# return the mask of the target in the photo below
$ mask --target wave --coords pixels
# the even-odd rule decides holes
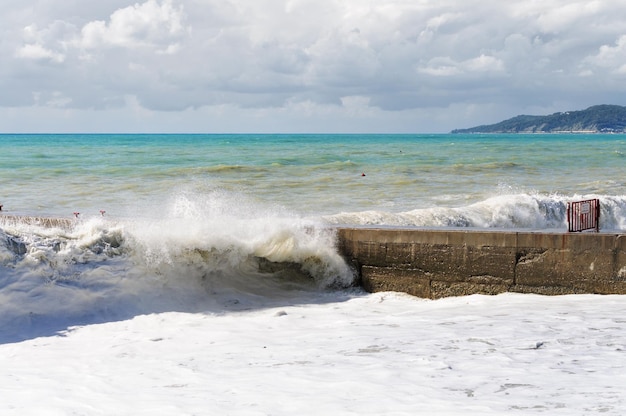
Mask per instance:
[[[453,170],[463,173],[471,172],[474,173],[487,172],[497,170],[506,170],[521,169],[525,167],[520,164],[513,162],[487,162],[489,163],[475,164],[457,164],[452,167]]]
[[[232,173],[257,174],[264,174],[269,171],[266,167],[242,165],[236,164],[237,165],[218,164],[213,166],[180,168],[172,169],[168,174],[181,175],[190,175],[213,174],[228,174]]]
[[[94,217],[81,220],[43,220],[39,218],[0,217],[0,342],[51,333],[73,325],[124,319],[140,314],[168,311],[222,311],[226,309],[242,309],[287,302],[322,294],[331,289],[352,287],[355,281],[355,272],[336,251],[335,231],[322,223],[259,209],[245,212],[240,201],[214,201],[212,208],[208,200],[191,199],[184,195],[178,197],[166,215],[156,218],[109,219],[105,217]]]
[[[521,229],[567,229],[567,201],[599,198],[601,207],[600,228],[604,230],[626,230],[626,196],[594,195],[576,195],[572,196],[529,194],[522,193],[494,196],[470,205],[459,207],[439,207],[423,208],[397,213],[377,211],[345,212],[325,217],[328,223],[336,225],[378,225],[434,227],[465,227],[488,228]]]
[[[382,211],[345,212],[320,218],[304,218],[274,206],[264,206],[239,194],[215,191],[205,195],[184,192],[174,196],[167,206],[143,210],[140,217],[118,218],[96,215],[84,218],[57,219],[0,215],[0,343],[33,336],[54,334],[68,326],[130,318],[135,315],[165,311],[221,312],[296,302],[307,302],[337,288],[344,289],[352,287],[357,276],[337,251],[335,230],[337,225],[360,225],[545,229],[566,229],[567,200],[592,198],[597,195],[572,196],[531,194],[524,193],[500,195],[461,207],[428,207],[397,213]],[[599,195],[601,203],[601,230],[626,230],[626,196]]]

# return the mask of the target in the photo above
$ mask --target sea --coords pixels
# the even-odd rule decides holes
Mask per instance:
[[[44,305],[59,302],[70,316],[77,315],[88,320],[93,308],[107,308],[112,297],[102,294],[103,284],[119,298],[154,290],[153,282],[132,290],[124,286],[155,279],[175,291],[187,284],[203,283],[204,291],[218,290],[254,292],[277,288],[310,284],[320,288],[347,288],[354,284],[354,273],[336,251],[334,229],[341,226],[414,227],[500,229],[567,230],[567,202],[599,197],[601,204],[600,229],[604,232],[626,231],[626,139],[624,135],[576,134],[513,135],[413,134],[401,135],[263,134],[0,134],[0,289],[5,305],[17,305],[14,312],[1,315],[18,321],[24,304],[32,304],[32,313],[45,318],[59,314],[57,307]],[[39,219],[64,219],[52,227]],[[80,292],[80,301],[62,301]],[[119,300],[132,308],[135,303]]]
[[[626,233],[626,136],[617,134],[370,134],[1,134],[0,141],[0,347],[4,372],[0,380],[4,411],[26,414],[197,414],[210,402],[215,414],[289,414],[289,408],[301,413],[368,414],[413,414],[423,408],[441,414],[499,414],[506,411],[624,414],[626,401],[618,380],[624,381],[623,361],[626,302],[621,297],[506,295],[429,301],[399,294],[366,294],[356,286],[356,273],[337,251],[336,227],[400,227],[566,231],[567,202],[596,198],[601,201],[600,233]],[[120,400],[130,392],[153,402],[165,401],[156,413],[134,401]],[[371,392],[358,400],[345,390]],[[278,370],[270,384],[257,381]],[[58,377],[70,387],[59,393]],[[195,372],[177,373],[195,362]],[[576,381],[593,373],[594,383]],[[270,347],[280,348],[281,354],[268,356]],[[282,408],[271,398],[279,398],[289,406]],[[429,394],[414,396],[427,385]],[[213,372],[222,374],[216,385]],[[164,411],[175,404],[179,411]]]

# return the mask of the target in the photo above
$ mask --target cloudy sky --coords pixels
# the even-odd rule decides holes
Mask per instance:
[[[521,114],[548,114],[558,111],[583,109],[595,104],[626,104],[626,8],[621,0],[144,0],[4,0],[0,20],[0,132],[447,132],[453,129],[495,122]]]

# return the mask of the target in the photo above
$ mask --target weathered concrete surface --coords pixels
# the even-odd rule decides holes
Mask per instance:
[[[401,229],[391,228],[339,228],[338,232],[339,248],[343,256],[354,264],[360,276],[363,287],[369,291],[400,291],[427,298],[436,298],[474,294],[496,294],[508,291],[551,295],[581,293],[626,294],[626,234],[588,233],[554,233],[503,231]]]

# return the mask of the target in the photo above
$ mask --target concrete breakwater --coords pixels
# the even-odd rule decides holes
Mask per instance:
[[[550,295],[587,293],[606,294],[626,294],[626,234],[594,233],[579,233],[430,229],[362,228],[338,228],[338,248],[346,259],[354,264],[359,274],[362,286],[369,291],[401,291],[420,297],[434,299],[449,296],[514,292]]]

